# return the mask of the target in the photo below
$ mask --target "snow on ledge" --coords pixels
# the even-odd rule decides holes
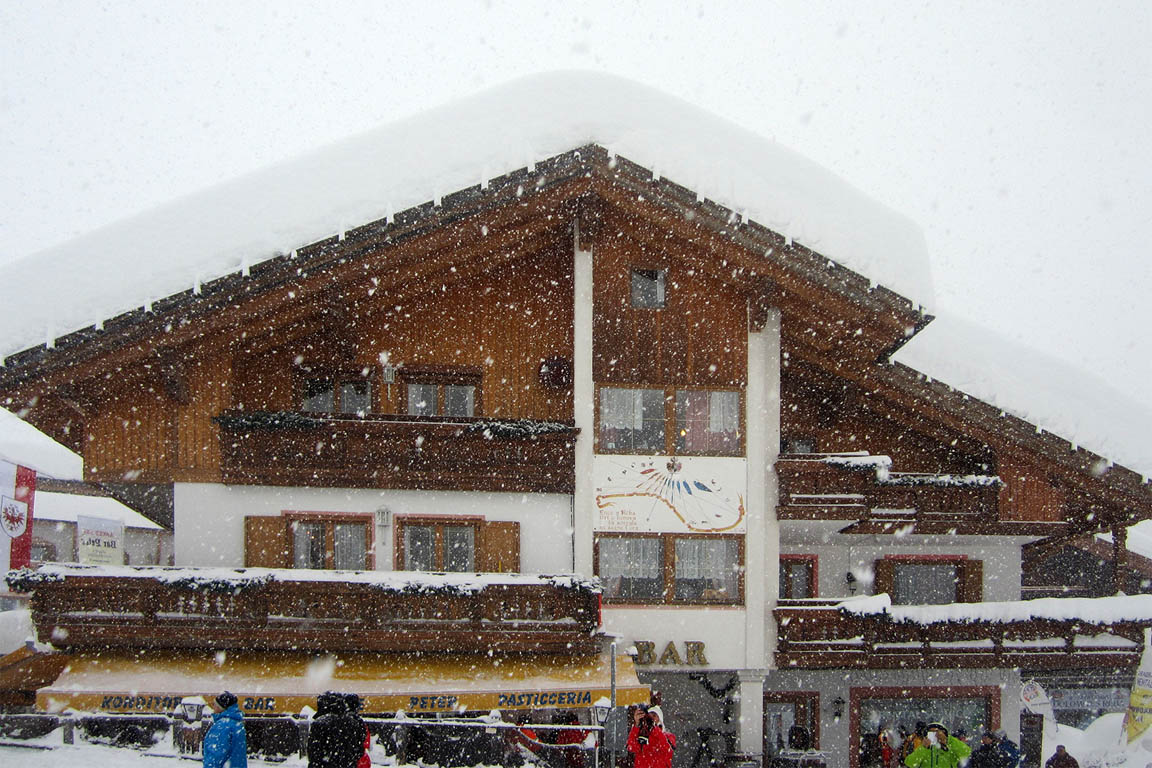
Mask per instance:
[[[364,584],[383,590],[410,593],[428,592],[477,593],[489,586],[502,585],[538,585],[564,589],[580,589],[600,593],[599,581],[574,574],[537,575],[498,573],[441,573],[398,571],[351,571],[295,569],[140,566],[105,566],[70,564],[46,564],[36,569],[24,569],[8,572],[7,582],[14,591],[33,591],[37,583],[60,582],[69,577],[150,579],[176,587],[210,591],[237,591],[274,582],[285,583],[318,582]]]
[[[836,604],[837,609],[861,616],[878,616],[887,614],[893,621],[920,624],[963,622],[1020,622],[1038,619],[1065,621],[1077,621],[1100,625],[1123,622],[1152,622],[1152,595],[1113,596],[1098,598],[1043,598],[1034,600],[909,606],[892,604],[890,595],[883,594],[846,600]]]
[[[193,194],[4,266],[0,271],[0,354],[9,354],[55,338],[331,236],[586,145],[595,143],[777,232],[930,309],[933,292],[927,248],[921,229],[908,219],[873,200],[826,169],[783,146],[663,92],[611,75],[589,72],[557,72],[529,76],[333,144],[291,160]]]

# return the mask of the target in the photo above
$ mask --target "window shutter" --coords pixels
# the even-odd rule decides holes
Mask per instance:
[[[245,520],[245,565],[249,567],[290,568],[290,561],[288,546],[287,526],[284,518],[279,516],[247,516]]]
[[[894,586],[894,560],[883,559],[877,559],[874,563],[874,575],[873,594],[888,593],[891,597]]]
[[[518,522],[488,521],[482,525],[482,540],[478,560],[483,572],[492,572],[507,573],[520,571],[520,535]]]
[[[979,602],[983,601],[982,588],[982,560],[966,560],[959,564],[959,581],[957,598],[959,602]]]

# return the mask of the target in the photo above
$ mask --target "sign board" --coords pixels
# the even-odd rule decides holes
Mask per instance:
[[[33,519],[36,472],[30,469],[0,460],[0,532],[0,575],[8,570],[30,565],[31,546],[33,534]]]
[[[608,532],[678,533],[742,533],[746,531],[747,462],[744,458],[605,455],[594,456],[593,463],[595,508],[593,512],[593,530]]]
[[[124,565],[124,526],[121,521],[95,517],[77,516],[77,549],[79,562],[84,564],[103,565]]]

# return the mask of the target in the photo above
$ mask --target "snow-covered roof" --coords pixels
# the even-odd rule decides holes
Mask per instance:
[[[116,520],[128,527],[161,530],[160,526],[115,499],[108,497],[40,491],[35,492],[33,518],[37,520],[76,522],[78,516],[85,516]]]
[[[82,458],[7,410],[0,409],[0,459],[35,470],[39,474],[65,480],[82,480]]]
[[[0,355],[34,346],[283,253],[566,152],[593,143],[734,210],[924,306],[934,299],[923,232],[911,221],[867,197],[828,170],[778,144],[660,91],[614,76],[587,72],[559,72],[530,76],[340,142],[298,158],[188,196],[0,268]]]
[[[1103,379],[1010,340],[999,333],[949,314],[940,314],[896,353],[893,359],[965,393],[1143,475],[1152,478],[1152,414],[1140,404],[1111,388]]]

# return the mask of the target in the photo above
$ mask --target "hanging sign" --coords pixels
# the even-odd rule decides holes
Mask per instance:
[[[77,516],[77,550],[79,563],[98,565],[124,565],[124,526],[121,521],[95,517]]]
[[[36,473],[30,469],[0,460],[0,532],[0,576],[7,570],[29,566],[33,532],[33,514]]]

